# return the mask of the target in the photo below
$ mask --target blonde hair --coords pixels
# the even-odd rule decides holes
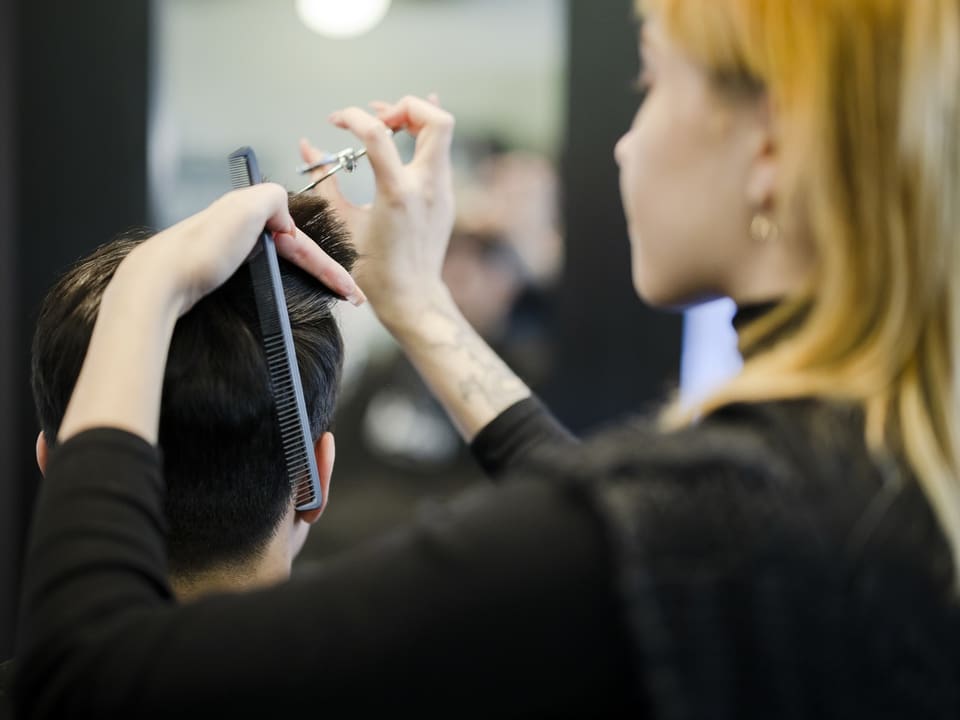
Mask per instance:
[[[960,331],[960,0],[642,0],[640,14],[653,13],[675,43],[703,67],[719,89],[762,86],[775,112],[782,172],[775,211],[781,227],[810,239],[818,256],[816,274],[805,293],[745,328],[740,341],[745,348],[769,348],[749,356],[740,374],[695,408],[669,407],[664,416],[665,425],[674,427],[733,402],[817,396],[857,402],[865,412],[867,443],[872,450],[905,456],[929,498],[953,551],[955,578],[960,577],[960,385],[957,374]]]

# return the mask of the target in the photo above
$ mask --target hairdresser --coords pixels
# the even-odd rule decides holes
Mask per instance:
[[[239,266],[264,222],[282,237],[281,249],[306,267],[324,267],[282,216],[280,195],[235,194],[131,254],[108,289],[38,505],[27,562],[17,701],[24,717],[166,717],[188,710],[228,717],[342,710],[430,708],[454,716],[603,716],[617,710],[652,718],[955,718],[960,716],[957,557],[960,539],[956,362],[960,226],[960,5],[954,0],[807,0],[648,0],[642,43],[646,98],[615,152],[632,247],[634,285],[645,302],[673,307],[721,294],[736,299],[743,372],[698,407],[667,405],[659,416],[575,443],[465,323],[439,278],[453,216],[448,152],[455,122],[436,103],[416,98],[335,113],[333,120],[366,144],[378,181],[372,208],[354,208],[326,186],[367,260],[355,278],[486,467],[502,482],[422,514],[416,524],[279,588],[176,606],[164,578],[161,449],[156,447],[160,377],[175,317]],[[418,136],[415,157],[403,165],[386,130],[403,127]]]

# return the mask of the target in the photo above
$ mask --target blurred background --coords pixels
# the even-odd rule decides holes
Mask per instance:
[[[29,347],[38,302],[64,267],[123,229],[140,225],[162,228],[200,209],[228,189],[225,157],[239,145],[253,145],[266,175],[294,191],[302,185],[297,144],[301,136],[327,151],[354,145],[351,136],[326,124],[328,112],[346,106],[434,91],[458,120],[454,152],[459,213],[445,272],[465,313],[572,430],[586,434],[628,414],[643,412],[678,387],[689,396],[704,392],[739,365],[729,321],[733,308],[723,300],[681,315],[652,311],[636,299],[630,282],[629,251],[612,151],[641,99],[631,89],[638,61],[631,0],[100,0],[96,3],[4,1],[0,8],[0,424],[0,660],[12,652],[22,547],[40,478],[33,451],[37,430],[29,387]],[[367,308],[338,310],[347,345],[344,385],[336,419],[337,459],[329,508],[312,534],[300,562],[310,563],[406,519],[424,499],[437,498],[482,481],[449,424]],[[340,180],[346,194],[360,203],[373,191],[369,167],[364,163]],[[411,141],[400,132],[395,140],[409,156]]]

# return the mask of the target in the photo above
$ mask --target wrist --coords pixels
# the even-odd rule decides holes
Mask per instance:
[[[194,303],[188,296],[189,292],[175,272],[170,272],[169,260],[163,256],[168,249],[151,242],[146,242],[133,249],[119,265],[105,292],[104,301],[109,296],[118,304],[136,304],[140,309],[139,314],[164,325],[173,325],[189,308]]]
[[[419,286],[416,291],[394,294],[388,302],[374,303],[374,309],[380,321],[401,345],[409,339],[419,337],[426,329],[423,321],[426,316],[439,312],[448,315],[459,311],[446,285],[439,281],[435,284]]]
[[[139,253],[146,246],[140,246],[132,251],[119,265],[101,300],[100,311],[111,325],[125,325],[129,328],[128,332],[150,334],[169,339],[177,321],[184,311],[184,295],[176,285],[175,280],[162,270],[150,253]]]

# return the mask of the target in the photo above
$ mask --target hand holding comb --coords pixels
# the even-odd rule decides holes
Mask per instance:
[[[250,270],[276,414],[281,437],[286,469],[294,494],[296,510],[316,509],[322,505],[322,495],[301,382],[280,273],[276,248],[271,234],[264,230],[247,262]],[[243,147],[230,154],[228,160],[231,183],[234,190],[263,182],[254,150],[249,147]]]

